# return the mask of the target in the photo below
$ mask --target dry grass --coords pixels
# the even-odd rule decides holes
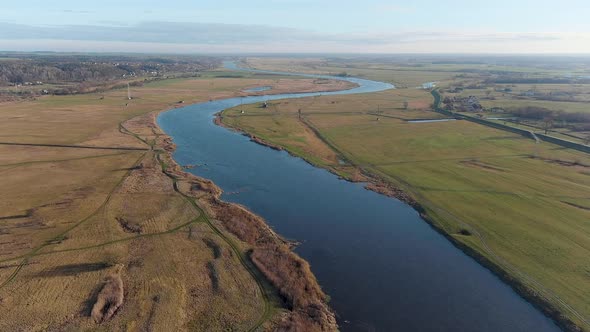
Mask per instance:
[[[163,173],[155,151],[96,150],[72,148],[0,145],[0,173],[3,179],[0,200],[0,330],[84,330],[96,328],[95,319],[106,330],[142,331],[147,330],[246,330],[259,319],[264,303],[259,287],[233,253],[232,249],[202,222],[201,215],[186,199],[174,190],[172,180]],[[139,147],[149,149],[150,145],[169,147],[169,139],[154,126],[155,111],[178,106],[180,100],[190,103],[241,95],[244,88],[260,85],[272,85],[277,93],[293,87],[300,89],[316,89],[318,85],[312,81],[261,79],[205,78],[164,81],[132,89],[133,101],[126,100],[126,91],[116,90],[99,95],[47,96],[34,100],[4,103],[0,107],[0,142],[84,145],[115,147]],[[179,186],[196,195],[217,193],[218,189],[211,183],[204,181],[198,183],[179,182]],[[145,141],[119,130],[119,123]],[[241,249],[246,250],[252,245],[237,240]],[[124,304],[120,306],[123,286],[125,295]]]
[[[291,251],[288,245],[279,240],[275,234],[268,227],[261,218],[236,205],[230,205],[218,202],[210,205],[214,207],[216,218],[222,221],[224,226],[241,240],[253,246],[250,257],[256,266],[278,291],[280,295],[291,311],[279,324],[280,329],[299,331],[331,331],[336,329],[336,321],[334,315],[326,304],[326,296],[321,289],[307,262]]]

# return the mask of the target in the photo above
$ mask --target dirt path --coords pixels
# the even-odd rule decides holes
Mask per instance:
[[[29,143],[7,142],[0,142],[0,145],[24,146],[47,147],[71,148],[89,149],[110,150],[116,150],[139,151],[146,151],[150,149],[148,148],[126,147],[106,147],[96,146],[78,145],[56,144],[39,144]]]
[[[187,195],[180,191],[178,187],[178,178],[166,171],[166,167],[160,158],[161,151],[156,151],[156,156],[161,166],[161,171],[172,180],[175,192],[180,195],[199,212],[199,216],[186,223],[162,232],[156,233],[138,235],[106,242],[89,246],[60,250],[41,252],[41,250],[67,235],[71,231],[90,219],[104,209],[110,200],[113,194],[133,169],[133,167],[129,170],[113,188],[100,206],[89,215],[58,235],[46,241],[26,254],[16,257],[1,260],[0,263],[9,261],[20,260],[19,264],[15,264],[16,269],[5,280],[0,283],[0,289],[4,287],[16,278],[24,266],[26,266],[33,257],[49,255],[59,253],[93,249],[128,241],[140,238],[167,235],[178,231],[197,222],[203,222],[221,239],[229,245],[241,264],[251,276],[256,283],[262,296],[264,304],[263,311],[256,323],[247,331],[254,331],[260,328],[272,315],[272,307],[268,290],[270,286],[266,280],[254,265],[248,256],[240,250],[237,244],[223,233],[219,228],[214,225],[209,217],[203,209],[196,203],[194,198]],[[120,129],[122,133],[133,136],[145,144],[150,146],[150,148],[118,148],[104,147],[103,149],[132,150],[149,151],[154,144],[142,138],[138,135],[132,132],[120,124]],[[66,145],[36,144],[10,143],[0,143],[6,145],[48,146],[49,147],[70,147],[79,148],[82,146]],[[145,152],[133,165],[138,166],[146,155]],[[94,148],[96,147],[81,147],[84,148]],[[95,149],[101,149],[99,146]]]

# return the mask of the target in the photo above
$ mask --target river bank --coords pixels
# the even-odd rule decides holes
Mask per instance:
[[[416,198],[408,188],[409,184],[394,185],[382,177],[347,160],[345,163],[359,169],[355,178],[344,175],[338,167],[324,165],[312,162],[312,158],[304,154],[292,152],[287,146],[278,145],[274,142],[268,142],[255,136],[259,144],[270,146],[274,149],[284,149],[291,155],[302,158],[315,167],[321,167],[349,181],[366,183],[365,188],[405,202],[414,208],[429,225],[466,254],[491,271],[499,278],[512,287],[512,289],[546,315],[555,321],[563,329],[569,331],[577,331],[581,329],[558,308],[547,296],[535,289],[530,287],[517,277],[519,273],[500,264],[494,259],[467,245],[464,240],[473,237],[483,240],[478,232],[467,225],[462,225],[460,229],[451,233],[444,227],[438,219],[439,217],[433,209],[427,207],[421,200]],[[249,136],[254,136],[253,132],[248,131],[232,122],[234,125],[224,124],[234,130]],[[314,130],[317,136],[328,146],[334,149],[337,156],[343,156],[342,152],[334,148],[330,142],[322,138],[322,134]],[[216,124],[222,122],[223,114],[217,114]],[[308,121],[303,120],[301,116],[299,120],[307,125]]]
[[[10,174],[3,182],[2,260],[0,296],[3,307],[0,324],[2,330],[17,330],[25,326],[35,329],[116,329],[123,326],[160,330],[222,330],[230,327],[241,331],[261,326],[268,328],[315,325],[322,316],[321,294],[313,291],[317,284],[305,270],[305,264],[290,255],[284,246],[292,247],[292,242],[275,239],[276,243],[258,250],[257,263],[253,262],[253,247],[225,230],[222,222],[212,218],[194,203],[194,199],[183,194],[191,191],[202,193],[188,180],[179,180],[171,168],[164,148],[173,150],[172,142],[163,142],[152,117],[136,118],[148,112],[244,95],[240,92],[245,86],[274,84],[272,79],[215,78],[205,79],[167,80],[134,88],[131,102],[124,90],[110,91],[102,95],[45,96],[37,100],[3,106],[3,133],[14,138],[14,144],[2,145],[2,171]],[[110,272],[121,277],[124,291],[123,303],[109,320],[101,319],[99,327],[89,312]],[[265,255],[277,257],[293,270],[301,269],[299,282],[306,284],[300,292],[278,294],[256,266],[267,267]],[[240,215],[239,219],[254,223],[242,210],[223,206],[219,208]],[[274,239],[265,229],[259,228],[264,239]],[[326,84],[314,84],[313,89],[325,90]],[[331,314],[327,312],[323,318],[329,323]],[[280,276],[270,274],[278,285]],[[29,190],[41,184],[44,190]],[[113,269],[124,265],[121,271]]]
[[[375,176],[353,165],[357,170],[354,178],[344,176],[337,169],[331,168],[323,168],[342,179],[355,183],[364,183],[366,189],[404,202],[413,207],[420,212],[424,210],[414,198],[399,187],[394,186],[386,181]],[[213,121],[217,125],[239,133],[249,138],[253,142],[262,146],[278,151],[284,151],[296,158],[302,157],[290,150],[279,145],[270,142],[253,134],[248,132],[242,128],[229,125],[223,121],[223,112],[216,113]],[[306,158],[301,158],[312,166],[322,168],[322,165],[319,165]]]
[[[269,299],[260,321],[264,329],[284,330],[334,331],[338,329],[334,313],[327,304],[327,297],[321,289],[307,262],[291,251],[299,243],[284,239],[272,230],[263,219],[239,204],[225,202],[221,198],[223,191],[211,181],[184,171],[182,166],[175,161],[172,156],[176,148],[172,138],[162,131],[156,120],[158,115],[171,109],[149,113],[132,119],[124,124],[122,128],[130,127],[130,133],[138,133],[147,128],[147,132],[136,136],[155,136],[151,148],[157,152],[162,172],[174,181],[174,189],[182,195],[192,200],[209,216],[213,219],[212,227],[217,223],[241,242],[235,246],[246,261],[246,270],[257,269],[252,274],[259,284],[263,296]],[[282,79],[274,83],[270,95],[284,93],[320,93],[334,91],[342,91],[358,87],[358,84],[336,80]],[[278,306],[286,310],[278,315],[271,317],[273,309],[268,306]],[[249,92],[247,96],[262,95],[256,92]],[[159,170],[145,167],[144,172]],[[178,103],[172,109],[183,107],[182,103]],[[211,101],[223,97],[213,97]],[[244,96],[239,92],[236,97]],[[232,242],[230,238],[225,239]]]
[[[249,138],[214,124],[215,114],[225,109],[240,105],[242,100],[235,98],[188,106],[181,110],[168,112],[159,117],[158,123],[179,145],[173,157],[181,164],[197,164],[205,166],[190,169],[191,173],[211,180],[226,191],[222,198],[245,206],[260,215],[280,234],[303,242],[295,251],[310,263],[320,283],[331,298],[330,304],[337,311],[341,330],[356,330],[372,326],[377,329],[428,330],[455,329],[459,326],[468,326],[485,331],[506,330],[521,331],[532,329],[554,331],[555,326],[493,275],[465,255],[421,220],[414,210],[407,205],[365,189],[362,185],[340,180],[333,175],[283,151],[275,151],[251,142]],[[247,114],[267,113],[257,107],[261,101],[298,97],[302,95],[282,95],[248,98],[243,101]],[[369,81],[367,90],[382,88],[377,83]],[[391,306],[382,307],[383,296],[390,299]],[[428,314],[429,320],[415,319]],[[422,262],[418,267],[411,262]],[[247,117],[256,120],[259,116]],[[446,265],[455,266],[449,270]],[[434,280],[428,276],[438,276]]]
[[[355,178],[343,176],[336,168],[324,168],[344,180],[356,183],[363,183],[365,189],[372,191],[385,196],[399,200],[407,204],[417,211],[422,219],[440,234],[462,251],[492,272],[521,296],[554,321],[565,331],[581,331],[580,327],[568,318],[550,301],[515,277],[511,272],[486,256],[454,237],[437,220],[437,216],[432,210],[428,209],[406,189],[391,183],[377,175],[353,165],[359,168]],[[261,139],[239,127],[229,126],[223,122],[222,112],[216,114],[215,123],[250,137],[252,141],[260,145],[279,151],[285,151],[294,157],[301,157],[288,149]],[[463,236],[476,236],[473,230],[464,228],[459,231]],[[306,162],[315,167],[322,167],[303,157]]]
[[[272,230],[263,219],[239,204],[225,202],[220,198],[223,191],[211,181],[186,172],[171,156],[176,147],[171,137],[165,134],[158,126],[155,118],[164,110],[143,116],[148,127],[158,135],[154,148],[161,150],[160,159],[164,166],[162,171],[177,180],[179,192],[194,199],[202,209],[215,220],[219,221],[225,229],[247,245],[246,256],[266,279],[265,281],[271,283],[280,297],[287,312],[271,320],[270,329],[277,330],[334,331],[338,329],[334,313],[327,304],[327,298],[311,271],[308,263],[292,251],[293,243],[284,239]]]

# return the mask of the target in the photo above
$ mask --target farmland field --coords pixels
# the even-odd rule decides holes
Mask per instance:
[[[530,289],[547,294],[554,305],[562,310],[577,324],[585,324],[577,317],[588,317],[590,309],[587,299],[589,291],[587,258],[590,254],[590,159],[588,155],[545,142],[538,144],[530,138],[464,121],[412,123],[406,120],[442,118],[441,114],[431,111],[432,98],[427,91],[414,89],[399,89],[379,93],[344,96],[330,96],[274,101],[266,108],[252,105],[226,110],[221,116],[226,125],[242,130],[351,180],[365,181],[365,174],[402,189],[412,196],[425,211],[428,219],[456,242],[474,250],[502,268]],[[563,308],[563,303],[574,308],[574,314]]]

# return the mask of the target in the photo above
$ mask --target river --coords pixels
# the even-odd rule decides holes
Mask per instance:
[[[173,138],[177,148],[173,157],[180,165],[195,164],[202,166],[188,170],[194,174],[212,180],[227,193],[222,196],[224,200],[242,204],[265,219],[280,235],[303,242],[295,251],[309,262],[324,291],[331,296],[330,306],[337,312],[341,331],[559,331],[558,327],[489,271],[458,249],[421,219],[417,212],[402,202],[364,189],[362,185],[344,181],[325,170],[317,168],[283,151],[278,151],[253,143],[245,136],[214,124],[213,119],[215,113],[233,106],[270,100],[320,95],[320,93],[302,93],[225,99],[192,105],[161,113],[157,120],[160,127]],[[325,95],[374,92],[394,88],[389,84],[355,78],[334,77],[357,83],[359,87],[344,91],[321,93]],[[225,63],[227,68],[237,69],[233,63]],[[330,78],[323,75],[307,75],[313,77]]]

